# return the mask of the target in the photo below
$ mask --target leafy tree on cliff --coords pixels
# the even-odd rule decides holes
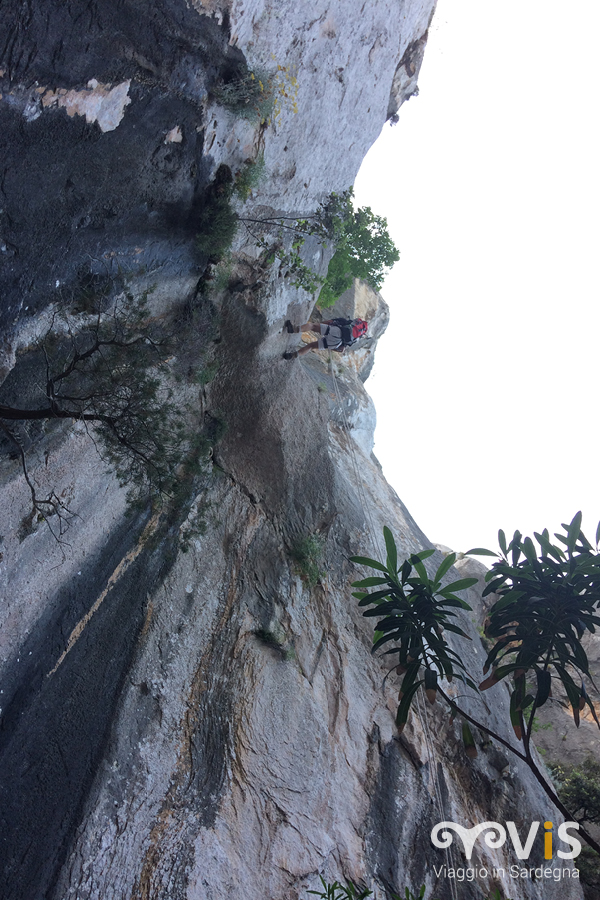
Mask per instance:
[[[379,290],[388,271],[399,259],[399,253],[389,234],[386,219],[373,213],[369,206],[354,210],[352,203],[353,194],[351,190],[346,192],[341,225],[335,238],[336,250],[329,264],[327,275],[319,296],[319,305],[325,307],[332,306],[345,290],[350,287],[354,278],[359,278],[366,282],[375,290]]]
[[[399,253],[389,234],[386,219],[373,213],[369,206],[355,210],[353,203],[353,188],[340,194],[332,193],[313,215],[301,218],[280,216],[259,218],[245,217],[239,218],[252,236],[268,253],[278,257],[293,279],[293,283],[311,292],[320,291],[318,302],[321,307],[331,307],[356,277],[364,280],[376,290],[380,289],[387,271],[399,260]],[[333,244],[335,251],[330,261],[326,278],[319,276],[302,260],[300,252],[308,236],[317,237],[324,246]],[[278,231],[279,242],[274,248],[259,231]],[[284,248],[285,233],[292,233],[291,251]]]
[[[31,496],[31,511],[21,530],[25,534],[32,529],[35,519],[48,521],[51,516],[58,516],[59,536],[70,519],[70,512],[54,492],[40,497],[27,467],[23,423],[36,421],[69,420],[93,427],[90,433],[101,455],[115,472],[120,483],[129,487],[130,499],[156,499],[170,497],[175,489],[178,466],[195,441],[189,422],[189,411],[174,400],[173,380],[168,361],[173,354],[173,342],[160,323],[152,319],[147,307],[147,295],[136,299],[127,292],[105,310],[81,317],[65,313],[55,316],[35,355],[38,363],[33,382],[39,386],[26,407],[15,404],[15,389],[8,384],[0,394],[0,426],[16,447]]]

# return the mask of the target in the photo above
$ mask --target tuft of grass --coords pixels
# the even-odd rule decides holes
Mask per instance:
[[[260,629],[253,632],[258,639],[267,646],[279,652],[283,660],[288,661],[293,661],[296,657],[295,650],[291,647],[286,644],[288,644],[286,636],[280,628],[273,629],[275,630]]]
[[[210,283],[210,288],[213,293],[220,293],[227,289],[231,280],[233,269],[233,260],[230,254],[227,254],[214,269]]]
[[[535,718],[532,724],[532,732],[535,733],[552,729],[553,727],[552,721],[547,723],[542,724]]]
[[[254,161],[250,159],[245,162],[241,170],[237,173],[234,183],[234,191],[240,199],[244,201],[248,199],[253,191],[264,177],[265,173],[265,164],[264,155],[260,154]]]
[[[323,561],[324,541],[321,535],[317,534],[311,534],[295,542],[291,549],[290,554],[292,558],[296,563],[298,571],[302,578],[310,588],[314,588],[321,580],[324,576],[321,566]]]
[[[272,114],[275,102],[275,94],[271,77],[264,69],[246,72],[218,85],[213,88],[213,95],[217,101],[235,115],[257,125],[266,122]]]

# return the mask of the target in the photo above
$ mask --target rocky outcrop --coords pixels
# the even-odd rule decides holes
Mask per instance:
[[[15,2],[3,12],[2,135],[17,135],[3,183],[5,244],[12,254],[4,278],[7,367],[43,327],[42,316],[93,276],[139,291],[152,285],[163,307],[208,303],[218,325],[218,374],[207,388],[197,387],[197,403],[207,422],[225,422],[206,471],[192,480],[182,506],[164,513],[127,509],[124,492],[97,456],[87,431],[64,424],[31,434],[30,465],[41,490],[50,486],[78,515],[59,544],[43,524],[19,535],[29,496],[19,462],[3,443],[0,678],[0,852],[5,900],[181,900],[226,898],[242,890],[249,900],[298,900],[320,885],[319,876],[367,882],[380,900],[425,882],[435,896],[448,896],[449,882],[433,868],[465,863],[459,847],[434,852],[428,834],[437,821],[515,820],[522,829],[553,814],[531,776],[478,734],[479,759],[466,761],[457,729],[437,707],[419,711],[401,738],[393,725],[398,685],[371,651],[372,633],[350,593],[358,573],[349,556],[378,553],[383,523],[391,526],[405,554],[430,544],[388,484],[371,452],[374,412],[363,385],[388,314],[383,300],[356,284],[338,308],[372,319],[371,337],[348,360],[282,360],[291,338],[282,332],[283,320],[307,321],[313,300],[276,265],[268,267],[241,229],[227,287],[196,286],[206,263],[194,248],[194,223],[205,183],[221,162],[234,169],[262,145],[269,177],[247,208],[312,209],[332,190],[349,187],[366,150],[385,122],[398,63],[428,29],[433,0],[297,5],[254,0],[94,4],[72,3],[58,16],[50,2],[28,9]],[[253,68],[275,62],[298,68],[298,113],[287,107],[268,129],[234,118],[209,99],[206,86],[242,64],[242,50]],[[524,880],[517,887],[522,898],[579,898],[578,883]],[[478,866],[508,866],[511,853],[479,843],[473,861]],[[486,720],[505,733],[506,696],[498,688]],[[106,96],[129,80],[110,118],[102,102],[89,117],[92,92]],[[308,537],[317,549],[317,578],[308,578],[298,549]],[[473,641],[465,662],[476,673],[483,658],[474,622],[462,616]],[[324,271],[327,250],[306,242],[312,264]],[[475,882],[460,886],[462,900],[481,896]],[[530,863],[543,859],[536,844]]]

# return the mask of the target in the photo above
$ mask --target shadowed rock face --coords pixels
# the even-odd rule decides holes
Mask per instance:
[[[203,105],[209,85],[243,60],[240,53],[227,45],[227,29],[178,0],[154,0],[150,2],[76,2],[68,4],[8,2],[4,5],[0,30],[0,153],[3,163],[0,197],[1,294],[0,325],[4,343],[5,365],[10,362],[11,331],[52,302],[64,300],[89,286],[91,275],[98,280],[135,273],[160,271],[162,277],[189,275],[201,263],[194,250],[194,212],[208,175],[208,164],[203,159]]]
[[[399,739],[393,723],[398,685],[370,652],[372,633],[351,595],[352,554],[376,554],[383,523],[390,526],[404,555],[430,544],[385,480],[371,452],[374,413],[362,382],[389,311],[378,296],[358,290],[342,309],[372,320],[371,340],[333,371],[318,357],[286,362],[281,354],[296,339],[281,332],[285,318],[306,322],[312,301],[279,270],[262,268],[241,248],[227,290],[214,293],[220,331],[218,374],[200,401],[227,429],[214,450],[210,475],[196,480],[185,503],[168,515],[126,514],[123,492],[102,464],[83,428],[61,428],[31,436],[35,477],[68,499],[79,515],[60,548],[43,526],[20,542],[16,534],[29,497],[16,460],[0,458],[0,503],[3,513],[0,572],[0,846],[3,900],[223,900],[243,890],[246,900],[300,900],[324,878],[367,882],[380,898],[426,882],[433,896],[447,896],[448,884],[432,871],[449,860],[429,844],[430,827],[445,818],[461,823],[514,820],[522,830],[553,815],[531,778],[478,736],[479,758],[466,761],[457,729],[437,707],[421,711]],[[399,62],[426,30],[434,3],[416,0],[398,5],[384,1],[339,7],[230,3],[232,39],[246,55],[288,52],[320,93],[303,97],[299,112],[260,134],[210,106],[211,156],[202,145],[205,86],[242,58],[227,45],[228,16],[201,16],[205,4],[155,0],[151,3],[4,4],[2,30],[1,141],[11,142],[2,184],[2,226],[8,263],[2,275],[5,333],[35,331],[39,309],[75,294],[84,275],[152,281],[167,306],[194,294],[201,264],[194,252],[194,209],[200,192],[217,163],[240,161],[240,146],[263,147],[271,169],[263,197],[311,208],[358,169],[368,136],[353,134],[350,110],[375,134],[384,122]],[[580,897],[577,882],[519,883],[519,897],[549,900]],[[311,535],[322,547],[319,582],[312,588],[296,558],[298,543]],[[499,687],[487,720],[504,733],[508,717],[506,696]],[[462,624],[474,638],[464,657],[475,674],[483,659],[474,624],[466,615]],[[515,860],[478,843],[476,865],[507,865]],[[345,159],[336,171],[326,166],[336,142]],[[460,900],[476,900],[477,886],[462,884]],[[312,162],[319,165],[314,188],[304,186]],[[453,846],[451,864],[463,865],[460,848]],[[325,256],[314,248],[315,265],[325,268]],[[333,138],[331,109],[341,109]],[[537,844],[530,864],[543,857]]]

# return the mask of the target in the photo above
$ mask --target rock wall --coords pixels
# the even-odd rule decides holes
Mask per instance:
[[[349,360],[281,359],[292,338],[281,331],[285,318],[306,322],[313,300],[277,267],[258,269],[256,251],[240,229],[229,287],[211,296],[219,319],[218,376],[197,396],[203,412],[224,419],[227,429],[187,504],[168,518],[142,510],[127,514],[124,492],[98,459],[86,430],[62,426],[31,436],[30,464],[41,487],[51,485],[79,515],[60,545],[43,526],[19,540],[19,523],[28,510],[28,493],[19,463],[5,448],[0,471],[4,529],[0,569],[0,852],[5,900],[217,900],[242,891],[249,900],[300,900],[324,878],[365,881],[380,899],[425,882],[435,896],[450,896],[449,882],[435,876],[433,865],[465,862],[459,851],[434,856],[428,833],[443,818],[466,823],[513,819],[522,827],[553,815],[533,779],[479,735],[480,756],[473,764],[465,759],[457,730],[437,708],[420,712],[400,738],[393,727],[397,685],[370,651],[372,631],[351,596],[352,554],[376,552],[383,523],[391,527],[404,554],[430,544],[384,478],[371,452],[374,411],[363,384],[388,313],[382,300],[358,285],[340,301],[340,310],[365,311],[374,324],[372,336]],[[60,10],[48,1],[27,9],[15,1],[3,11],[1,54],[3,139],[14,139],[2,184],[7,265],[3,273],[5,369],[43,328],[44,316],[89,274],[117,279],[137,290],[152,283],[166,306],[193,297],[206,262],[194,253],[194,219],[203,187],[222,161],[234,168],[263,148],[268,176],[245,209],[311,210],[332,190],[348,188],[370,143],[404,95],[402,68],[409,78],[433,11],[433,0],[361,3],[180,2],[72,3]],[[285,105],[277,122],[265,128],[232,117],[207,95],[211,81],[241,63],[242,51],[254,68],[278,63],[298,70],[298,113]],[[518,885],[522,898],[579,898],[578,882],[527,882]],[[299,543],[309,536],[322,545],[319,580],[311,587],[297,561]],[[124,82],[115,118],[105,119],[102,104],[91,114],[94,92],[105,98]],[[504,733],[507,699],[499,687],[487,720]],[[509,857],[482,844],[476,849],[476,865],[507,865]],[[474,639],[466,661],[475,672],[481,663],[474,615],[464,623]],[[475,883],[463,883],[460,900],[481,896]],[[324,271],[326,251],[314,246],[311,262]]]

